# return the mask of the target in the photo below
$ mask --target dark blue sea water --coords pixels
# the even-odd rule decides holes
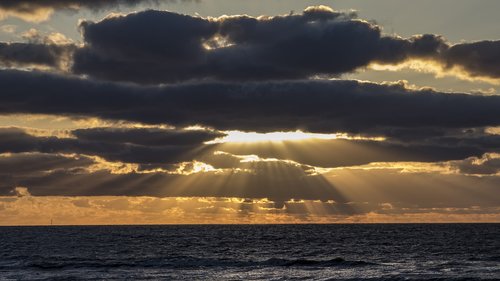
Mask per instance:
[[[73,227],[0,227],[0,280],[228,280],[500,280],[500,224],[375,224],[371,225],[355,224],[351,225],[207,225],[185,226],[103,226]]]

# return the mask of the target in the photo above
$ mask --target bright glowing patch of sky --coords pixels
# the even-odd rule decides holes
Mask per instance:
[[[335,222],[500,222],[500,122],[492,105],[499,104],[494,96],[500,94],[500,79],[482,76],[456,66],[451,67],[436,57],[382,63],[373,61],[352,71],[307,77],[274,78],[270,81],[218,80],[217,75],[202,77],[201,82],[187,79],[169,86],[123,84],[86,74],[82,80],[74,80],[79,74],[70,72],[69,64],[62,68],[35,67],[49,73],[37,82],[63,83],[71,90],[46,98],[47,93],[37,88],[30,89],[40,96],[27,94],[11,80],[4,82],[15,89],[1,97],[10,106],[22,105],[21,110],[0,106],[4,114],[0,116],[0,225],[47,224],[52,218],[58,224],[258,223]],[[202,0],[198,1],[160,1],[159,5],[140,5],[129,7],[71,10],[43,8],[35,15],[0,10],[0,42],[29,42],[39,44],[77,44],[72,48],[82,48],[84,41],[77,24],[83,20],[98,22],[111,13],[125,14],[150,8],[206,18],[227,15],[301,15],[307,6],[327,5],[316,9],[327,12],[356,10],[360,19],[374,22],[383,29],[383,36],[400,36],[404,38],[426,33],[442,35],[449,45],[500,39],[500,0],[419,0],[333,0],[329,1],[273,0]],[[234,100],[223,97],[216,113],[211,111],[207,104],[218,105],[209,99],[202,101],[179,98],[180,106],[150,112],[151,107],[169,105],[158,92],[167,96],[194,85],[208,88],[207,97],[230,85],[234,91],[248,91]],[[246,99],[263,93],[252,91],[253,87],[281,97],[283,89],[292,92],[292,88],[313,89],[307,99],[265,107],[272,99]],[[84,105],[72,102],[80,97],[71,83],[85,86],[92,93],[102,88],[103,95],[118,89],[124,99],[106,100],[117,96],[104,97],[102,103],[80,99]],[[36,71],[29,65],[16,66],[8,62],[2,65],[0,75],[20,76],[23,86]],[[429,98],[428,103],[411,104],[425,110],[419,112],[404,112],[398,108],[399,102],[408,109],[408,98]],[[311,99],[320,98],[337,107],[336,94],[341,105],[332,110],[309,108]],[[459,93],[471,94],[470,104],[485,111],[473,110],[463,105],[459,114],[453,105],[468,98]],[[137,98],[131,109],[126,98],[137,97],[136,92],[162,99],[157,102]],[[364,99],[381,96],[387,92],[387,103],[365,104]],[[321,95],[321,83],[330,81],[331,95]],[[232,108],[241,100],[249,105],[240,107],[241,114]],[[341,84],[344,79],[360,80],[366,83]],[[7,55],[27,55],[25,49],[19,53],[6,51]],[[419,127],[420,116],[426,117],[427,123]],[[479,125],[456,125],[457,120]],[[26,99],[17,102],[16,95],[27,95]],[[492,73],[499,69],[484,62]],[[443,116],[440,112],[452,112],[456,116]],[[246,128],[233,128],[238,121]],[[328,130],[328,126],[350,130]],[[179,122],[177,127],[163,120]],[[221,45],[209,50],[217,53]],[[373,115],[367,118],[360,109]],[[352,96],[342,96],[347,90]]]

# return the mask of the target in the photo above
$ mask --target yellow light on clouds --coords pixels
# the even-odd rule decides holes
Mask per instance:
[[[343,133],[324,134],[316,133],[308,133],[299,130],[292,132],[277,132],[261,133],[253,132],[231,131],[223,131],[227,136],[206,142],[206,144],[225,143],[230,142],[237,143],[260,142],[271,142],[294,141],[317,139],[329,140],[340,139],[364,140],[382,141],[386,139],[382,137],[371,137],[353,136]]]

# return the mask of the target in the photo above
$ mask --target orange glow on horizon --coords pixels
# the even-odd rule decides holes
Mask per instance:
[[[162,198],[142,196],[138,197],[118,196],[77,196],[73,197],[55,196],[32,196],[26,189],[18,188],[16,196],[0,196],[0,225],[4,226],[15,225],[50,225],[51,221],[56,225],[117,225],[178,224],[280,224],[321,223],[407,223],[411,222],[428,223],[459,222],[500,222],[500,216],[497,208],[487,211],[471,208],[431,208],[414,210],[404,214],[389,213],[383,212],[394,207],[389,203],[381,204],[379,211],[371,211],[348,215],[335,213],[337,207],[334,201],[300,200],[291,200],[284,202],[283,207],[275,206],[274,202],[264,199],[223,198],[205,197],[176,197]]]

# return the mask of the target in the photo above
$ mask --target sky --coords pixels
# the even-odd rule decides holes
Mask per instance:
[[[444,0],[436,1],[384,0],[290,1],[276,0],[0,0],[0,225],[191,224],[222,223],[381,223],[416,222],[500,222],[500,35],[499,0]]]

